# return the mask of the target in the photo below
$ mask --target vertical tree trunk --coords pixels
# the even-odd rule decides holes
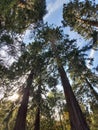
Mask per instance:
[[[27,85],[25,89],[24,90],[23,98],[20,106],[18,112],[15,125],[14,130],[25,130],[26,124],[26,119],[27,111],[29,96],[30,88],[32,84],[33,76],[34,74],[32,69],[31,72],[28,77],[27,81]]]
[[[41,79],[40,79],[38,88],[37,93],[37,98],[38,96],[37,101],[37,108],[35,120],[34,126],[34,130],[40,130],[40,113],[41,99]]]
[[[61,67],[58,67],[58,70],[60,74],[63,87],[65,96],[66,98],[67,103],[68,107],[69,115],[71,126],[71,130],[89,130],[89,128],[84,117],[82,112],[75,97],[70,84],[64,69],[63,66],[59,66]]]
[[[54,51],[57,64],[58,68],[58,71],[60,75],[62,84],[63,86],[64,92],[66,99],[67,104],[69,113],[69,117],[71,126],[71,130],[89,130],[89,128],[84,117],[80,107],[73,92],[70,84],[65,71],[63,67],[59,56],[57,52],[56,45],[54,43],[55,40],[51,39],[51,46],[53,51]]]
[[[37,110],[35,120],[34,126],[34,130],[40,130],[40,107],[38,105]]]

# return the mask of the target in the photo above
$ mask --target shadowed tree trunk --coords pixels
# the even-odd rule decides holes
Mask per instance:
[[[62,84],[63,86],[64,92],[66,99],[67,104],[69,113],[69,117],[71,126],[71,130],[89,130],[89,128],[84,117],[80,107],[73,92],[70,84],[65,71],[63,66],[62,65],[60,58],[57,52],[56,45],[54,44],[55,42],[55,40],[52,41],[51,39],[51,45],[52,49],[55,53],[55,56],[58,68],[58,71],[60,75]]]
[[[26,125],[26,120],[27,110],[29,97],[30,87],[31,87],[34,74],[33,70],[31,70],[31,72],[28,77],[27,81],[27,85],[25,89],[24,88],[24,92],[20,107],[19,108],[17,116],[15,125],[14,130],[25,130],[26,128],[25,129]]]
[[[41,100],[41,76],[40,74],[39,87],[38,85],[37,96],[37,107],[35,121],[34,126],[34,130],[40,130],[40,114]]]
[[[58,67],[58,70],[60,74],[63,87],[65,96],[66,98],[68,108],[70,121],[71,125],[71,130],[89,130],[89,128],[84,117],[82,112],[76,99],[73,92],[70,84],[64,69],[63,66],[59,66],[61,67]]]
[[[37,108],[35,120],[34,126],[34,130],[40,130],[40,107],[38,106]]]

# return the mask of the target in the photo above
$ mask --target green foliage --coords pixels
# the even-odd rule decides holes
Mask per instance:
[[[12,44],[13,41],[9,35],[6,34],[2,36],[0,40],[1,40],[1,44],[3,42],[8,42],[6,43]]]
[[[14,103],[13,103],[10,101],[4,101],[0,103],[0,124],[1,130],[5,130],[9,129],[7,130],[12,130],[15,122],[15,120],[17,108],[15,108]]]
[[[40,0],[34,1],[36,0],[27,1],[22,3],[21,1],[15,0],[12,1],[8,0],[3,0],[5,1],[0,1],[0,20],[1,26],[0,28],[4,30],[5,28],[5,30],[9,30],[19,33],[25,30],[30,24],[35,23],[42,19],[46,12],[46,5],[44,0],[41,3]],[[41,8],[38,8],[39,7]]]
[[[65,26],[67,25],[71,27],[72,30],[73,28],[73,30],[78,32],[80,34],[85,38],[88,39],[88,38],[92,38],[93,40],[96,39],[92,36],[94,35],[95,37],[94,33],[94,30],[97,30],[93,27],[98,27],[98,16],[97,11],[98,5],[91,1],[82,1],[82,2],[78,0],[75,0],[68,3],[69,4],[64,4],[63,9],[63,25]],[[96,42],[97,44],[97,41]]]
[[[79,97],[77,98],[80,99],[80,102],[83,98],[83,101],[85,96],[89,97],[88,98],[88,102],[87,100],[88,104],[90,101],[94,103],[95,102],[98,100],[98,95],[97,93],[94,89],[95,86],[97,89],[97,83],[98,85],[97,78],[98,78],[96,74],[89,69],[86,64],[87,60],[88,62],[88,58],[86,58],[85,52],[87,50],[83,51],[83,49],[80,49],[80,51],[77,47],[77,50],[75,47],[75,51],[74,49],[67,58],[68,58],[67,61],[68,59],[67,65],[68,63],[68,67],[67,71],[69,72],[70,76],[70,77],[72,80],[72,81],[75,91]],[[87,49],[88,51],[88,46]]]
[[[4,67],[0,66],[0,72],[2,76],[2,79],[6,78],[8,82],[9,88],[15,91],[14,89],[16,86],[16,90],[20,90],[20,98],[22,94],[23,96],[24,89],[26,85],[26,80],[28,76],[29,71],[34,70],[34,79],[32,85],[30,89],[30,98],[28,106],[27,121],[27,129],[30,130],[34,127],[34,123],[36,114],[37,107],[40,107],[41,113],[41,130],[62,130],[62,123],[64,128],[68,130],[70,129],[69,120],[69,115],[68,110],[66,110],[63,93],[58,91],[56,88],[59,82],[59,76],[57,72],[57,67],[64,64],[64,67],[68,68],[68,72],[73,81],[75,91],[77,97],[81,98],[79,94],[87,93],[89,89],[87,88],[87,84],[84,77],[88,78],[93,85],[97,85],[97,78],[86,66],[86,60],[84,52],[91,48],[93,46],[86,46],[80,50],[76,44],[76,40],[70,40],[67,34],[65,36],[60,26],[56,28],[52,26],[50,28],[47,24],[35,30],[36,35],[33,42],[26,46],[26,48],[21,55],[17,61],[11,66],[7,69]],[[39,21],[42,21],[43,17],[46,12],[45,1],[36,0],[26,1],[12,0],[14,1],[8,0],[2,0],[0,4],[0,33],[5,35],[1,35],[0,39],[0,43],[6,42],[10,44],[15,40],[11,36],[12,32],[14,36],[19,33],[23,33],[30,25],[36,23],[35,27],[40,26]],[[85,3],[80,2],[78,3],[70,3],[64,6],[64,19],[66,20],[67,24],[74,28],[79,31],[79,33],[83,35],[87,32],[87,36],[91,36],[93,28],[86,22],[86,25],[82,25],[77,29],[77,25],[79,22],[79,18],[82,18],[82,16],[86,16],[88,12],[87,21],[91,17],[88,15],[92,15],[92,10],[97,8],[93,7],[91,2]],[[13,110],[10,108],[13,108],[8,103],[4,103],[0,110],[1,117],[6,116],[6,118],[4,118],[5,124],[0,124],[2,127],[6,127],[6,129],[12,130],[14,126],[16,114],[17,114],[17,108]],[[60,119],[58,121],[55,116],[56,110],[57,110]],[[96,99],[93,99],[94,95],[92,93],[92,101],[96,101]],[[21,78],[22,87],[18,81]],[[96,116],[92,117],[96,122],[97,118]],[[4,106],[8,106],[9,107],[3,110]],[[23,76],[25,80],[23,84],[22,77]],[[3,122],[3,118],[1,118],[0,121]],[[16,104],[20,105],[20,101]],[[58,61],[56,56],[59,56]],[[4,33],[5,30],[8,33]],[[90,117],[88,115],[88,121]],[[82,104],[84,101],[82,99]],[[75,16],[76,13],[78,16]],[[55,47],[52,45],[55,44]],[[79,93],[76,91],[79,90]],[[12,111],[8,111],[11,109]],[[95,41],[96,43],[96,37]],[[10,93],[10,91],[7,92]],[[86,27],[87,24],[87,29]],[[80,86],[85,86],[83,87]],[[77,18],[78,17],[78,21]]]

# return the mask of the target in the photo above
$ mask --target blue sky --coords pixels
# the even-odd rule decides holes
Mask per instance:
[[[44,21],[48,21],[49,24],[52,24],[60,26],[61,25],[62,15],[62,11],[63,3],[67,2],[65,1],[67,0],[46,0],[47,8],[48,13],[45,15],[44,20]]]
[[[47,23],[51,25],[52,24],[53,24],[57,26],[62,26],[61,22],[63,18],[62,17],[62,12],[63,4],[67,2],[69,0],[46,0],[47,8],[48,13],[45,15],[44,20],[45,22],[49,22]],[[78,45],[81,46],[85,45],[88,41],[86,41],[82,38],[84,37],[82,37],[75,32],[74,31],[70,31],[70,28],[65,28],[64,31],[64,33],[69,34],[70,38],[76,38],[77,40]],[[94,66],[97,66],[98,64],[98,51],[94,52],[96,51],[92,50],[88,53],[89,57],[93,58],[94,56]],[[95,1],[98,2],[98,0]],[[89,64],[88,67],[90,67]]]
[[[61,26],[62,24],[61,25],[62,15],[62,11],[63,3],[65,3],[69,0],[46,0],[47,4],[47,10],[48,12],[44,18],[44,21],[50,23],[48,24],[53,24],[57,26]],[[86,41],[80,36],[75,32],[69,30],[71,29],[68,28],[64,29],[64,31],[65,33],[70,35],[71,38],[77,38],[78,45],[81,46],[86,45],[84,44],[88,41]],[[89,54],[89,57],[94,57],[94,66],[97,66],[98,64],[98,51],[96,52],[95,53],[92,49],[88,54]],[[24,43],[25,42],[27,43],[30,42],[29,36],[30,32],[29,30],[27,33],[27,35],[25,35]],[[7,64],[9,64],[9,61],[10,61],[11,64],[11,60],[13,62],[13,58],[12,60],[11,57],[10,56],[10,60],[8,58],[6,65]],[[3,56],[5,57],[6,53],[5,53],[2,51]],[[98,2],[98,0],[95,1]],[[60,89],[60,86],[59,87]]]
[[[46,0],[47,8],[47,12],[48,12],[44,17],[44,22],[49,22],[47,23],[51,25],[52,24],[53,24],[57,26],[62,26],[62,25],[61,21],[63,20],[62,15],[63,4],[67,2],[69,0]],[[71,38],[77,39],[78,46],[83,46],[89,41],[85,41],[84,38],[79,35],[75,32],[74,31],[70,31],[70,28],[68,27],[66,28],[64,28],[64,32],[65,34],[69,34],[70,38]],[[96,52],[95,53],[92,49],[88,54],[89,54],[89,57],[94,57],[94,66],[97,66],[98,64],[98,51]],[[26,34],[24,38],[24,42],[26,43],[28,43],[32,42],[32,37],[30,40],[30,30],[28,30],[27,29]],[[98,0],[96,0],[97,3]],[[3,52],[2,53],[3,55]],[[13,59],[12,60],[13,62]]]
[[[47,23],[51,25],[52,24],[56,26],[62,26],[62,25],[61,21],[63,20],[62,15],[63,4],[67,2],[69,0],[46,0],[47,8],[47,12],[48,12],[44,17],[44,22],[49,22]],[[70,31],[70,28],[68,27],[66,28],[64,28],[64,33],[67,34],[68,34],[71,39],[77,39],[78,46],[82,47],[83,46],[88,42],[90,41],[85,41],[83,37],[78,34],[76,33],[78,32]],[[89,57],[93,58],[94,56],[94,61],[93,63],[95,67],[98,65],[98,51],[94,52],[96,51],[92,50],[89,52],[88,53]],[[31,40],[29,36],[30,32],[28,29],[27,32],[25,36],[24,41],[26,43],[32,42],[32,38]],[[88,67],[92,67],[90,66],[88,65]],[[98,0],[95,1],[98,2]]]

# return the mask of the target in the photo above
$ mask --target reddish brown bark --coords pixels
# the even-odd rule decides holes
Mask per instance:
[[[62,65],[59,55],[58,56],[56,45],[54,44],[55,42],[54,38],[52,39],[51,40],[51,45],[52,49],[55,53],[55,56],[58,68],[58,71],[60,75],[62,84],[63,86],[65,96],[68,108],[70,122],[71,126],[71,130],[90,130],[83,115],[83,114],[79,105],[73,92],[70,84],[65,71]]]
[[[22,101],[20,106],[18,112],[15,125],[14,130],[25,130],[26,124],[26,119],[27,111],[29,96],[30,88],[32,84],[33,76],[34,75],[33,71],[33,69],[28,77],[27,81],[27,85],[25,89],[24,88],[24,93]]]
[[[71,125],[71,130],[89,130],[89,128],[84,117],[82,112],[76,99],[73,92],[70,84],[64,69],[63,66],[59,66],[61,67],[58,67],[58,70],[60,74],[63,87],[65,96],[66,98],[68,108],[70,121]]]

